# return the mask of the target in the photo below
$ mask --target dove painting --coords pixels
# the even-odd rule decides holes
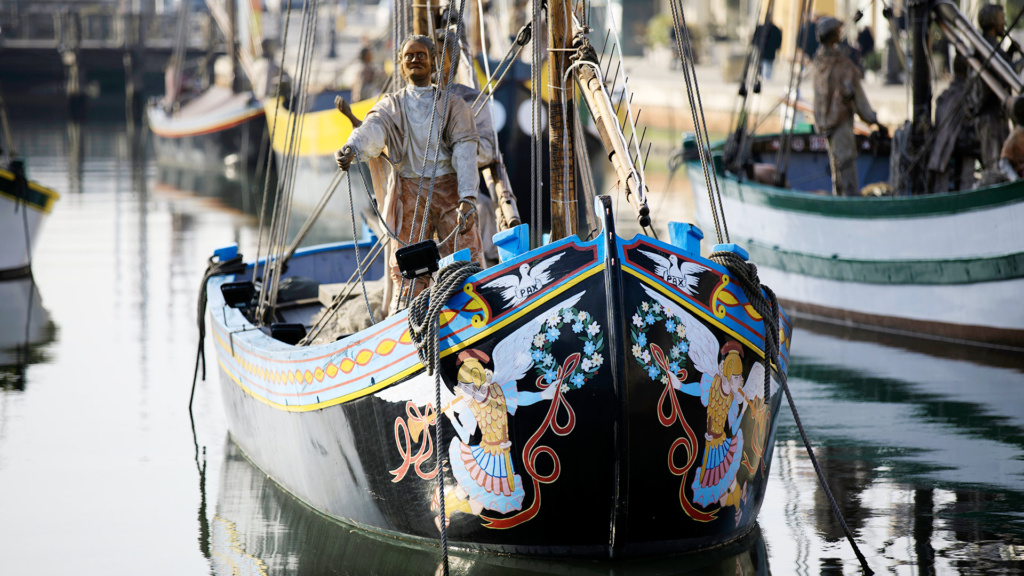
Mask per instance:
[[[654,272],[667,282],[679,288],[689,295],[696,295],[697,285],[702,272],[710,269],[694,262],[681,261],[677,255],[671,254],[667,257],[651,251],[641,249],[639,251],[651,260],[654,264]]]
[[[497,288],[502,289],[500,293],[504,301],[503,308],[513,308],[521,304],[532,295],[537,293],[552,281],[551,267],[562,258],[564,254],[559,253],[539,261],[533,265],[527,262],[520,265],[517,272],[501,276],[481,286],[483,288]]]

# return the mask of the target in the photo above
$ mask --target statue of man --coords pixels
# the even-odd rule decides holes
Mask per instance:
[[[444,91],[431,84],[431,74],[435,71],[436,49],[429,36],[414,35],[405,39],[400,52],[400,67],[408,86],[383,97],[367,114],[361,126],[354,130],[343,148],[336,152],[336,160],[341,170],[348,170],[357,156],[364,160],[378,157],[385,151],[395,170],[389,179],[383,214],[387,225],[399,238],[390,242],[388,267],[393,285],[390,313],[396,312],[400,305],[427,286],[422,280],[404,282],[393,255],[402,244],[410,244],[437,237],[442,257],[464,248],[470,249],[472,260],[483,265],[475,205],[479,183],[477,164],[478,136],[471,108],[461,99],[451,94],[446,100]]]
[[[816,32],[820,46],[815,55],[812,64],[814,91],[814,118],[817,131],[827,136],[827,145],[830,162],[834,195],[856,196],[860,193],[856,162],[858,153],[853,128],[854,112],[869,124],[878,124],[877,117],[870,105],[861,84],[861,74],[856,64],[837,47],[840,40],[841,21],[831,17],[821,17],[816,24]],[[883,126],[878,125],[880,131],[887,132]]]

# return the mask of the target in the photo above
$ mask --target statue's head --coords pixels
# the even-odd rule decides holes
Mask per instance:
[[[400,63],[403,76],[410,84],[423,87],[429,85],[434,63],[436,59],[436,51],[434,43],[430,38],[424,35],[410,35],[403,43],[400,52]]]

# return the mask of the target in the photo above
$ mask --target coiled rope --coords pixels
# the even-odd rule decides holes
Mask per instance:
[[[439,366],[440,356],[439,329],[441,311],[449,299],[460,291],[468,278],[483,270],[476,262],[456,261],[440,270],[434,283],[415,297],[410,306],[408,314],[411,340],[416,347],[419,359],[426,369],[428,375],[433,375],[435,380],[435,404],[440,410],[441,402],[441,382]],[[449,575],[448,550],[443,469],[446,463],[442,450],[442,428],[439,412],[435,427],[435,441],[437,464],[437,488],[439,496],[439,505],[442,557],[441,568],[445,576]]]
[[[756,265],[745,260],[735,253],[726,251],[717,251],[710,254],[709,259],[725,267],[734,281],[739,285],[747,299],[762,318],[764,330],[764,396],[767,401],[770,397],[771,366],[773,362],[779,365],[779,306],[774,291],[759,282]],[[793,416],[804,444],[821,486],[829,502],[835,516],[861,564],[864,574],[873,574],[858,546],[825,479],[802,424],[784,373],[779,371],[780,380]]]

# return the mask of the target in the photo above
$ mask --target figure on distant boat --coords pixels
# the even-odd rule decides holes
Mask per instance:
[[[1015,126],[1002,147],[999,165],[1001,172],[1006,175],[1009,181],[1020,180],[1024,172],[1024,99],[1018,99],[1014,102],[1013,113]]]
[[[985,82],[977,81],[974,88],[973,100],[970,104],[971,112],[974,117],[975,130],[980,143],[981,161],[986,172],[993,172],[997,170],[1003,144],[1009,135],[1008,119],[1000,99]],[[1005,13],[1002,6],[995,4],[989,4],[981,7],[978,14],[978,26],[987,42],[1009,63],[1009,57],[1000,47],[1005,25]]]
[[[958,54],[953,61],[953,79],[949,85],[936,99],[935,114],[935,137],[927,165],[931,182],[930,190],[935,193],[949,192],[952,179],[952,191],[969,190],[974,186],[975,172],[975,164],[978,159],[978,143],[971,118],[967,107],[963,105],[968,87],[967,81],[968,65],[966,58]]]
[[[351,90],[351,98],[352,102],[358,102],[376,96],[379,92],[383,74],[381,70],[373,63],[373,51],[369,46],[365,46],[360,49],[359,56],[359,62],[356,77]]]
[[[401,48],[401,70],[408,83],[403,89],[385,96],[368,112],[361,125],[354,129],[347,142],[335,155],[339,168],[347,171],[357,155],[364,160],[379,157],[385,150],[396,171],[389,178],[382,213],[388,226],[403,243],[414,243],[429,239],[448,240],[439,247],[442,257],[464,248],[470,250],[472,260],[482,264],[481,242],[476,223],[476,201],[479,184],[477,165],[478,138],[472,111],[461,98],[449,98],[446,110],[431,113],[444,107],[443,93],[437,93],[437,108],[433,107],[437,88],[430,82],[436,56],[435,44],[428,36],[414,35],[406,39]],[[390,244],[387,265],[392,279],[391,314],[425,287],[430,280],[404,281],[393,257],[401,243],[393,240]]]
[[[820,45],[812,63],[814,90],[814,118],[817,131],[826,136],[830,162],[834,195],[855,196],[860,194],[856,162],[858,152],[853,130],[854,112],[867,123],[877,125],[880,132],[887,133],[885,127],[879,124],[877,118],[868,101],[861,84],[861,74],[856,65],[836,47],[840,39],[841,21],[831,17],[822,17],[817,21],[816,31]]]

